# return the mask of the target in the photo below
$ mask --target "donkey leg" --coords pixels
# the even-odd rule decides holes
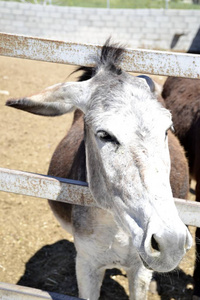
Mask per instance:
[[[130,297],[129,295],[130,300],[136,300],[140,299],[145,300],[147,299],[147,295],[150,283],[152,276],[153,271],[146,269],[140,262],[140,266],[139,267],[136,263],[134,266],[127,270],[127,273],[129,285],[129,289]]]
[[[197,228],[196,231],[196,258],[194,274],[193,276],[194,280],[194,292],[193,294],[197,297],[194,297],[194,299],[198,299],[200,300],[200,228]],[[200,202],[200,177],[199,175],[197,179],[196,190],[196,201]]]
[[[79,297],[84,299],[91,300],[98,300],[100,295],[100,290],[105,272],[105,268],[95,268],[95,265],[92,264],[92,262],[84,259],[81,256],[77,255],[76,262],[76,273],[78,285],[79,293]]]

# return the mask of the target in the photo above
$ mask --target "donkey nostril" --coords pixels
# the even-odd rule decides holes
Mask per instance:
[[[160,252],[159,245],[154,236],[153,234],[151,240],[151,244],[152,252],[158,251],[159,252]]]

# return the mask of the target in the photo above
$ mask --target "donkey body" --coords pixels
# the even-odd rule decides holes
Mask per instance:
[[[200,202],[200,81],[195,79],[189,79],[169,77],[166,81],[164,85],[162,94],[167,108],[172,112],[175,133],[183,147],[184,147],[189,164],[190,178],[196,180],[196,201]],[[196,264],[194,274],[194,294],[200,298],[200,265],[199,256],[196,259]],[[196,247],[197,255],[200,254],[200,246],[199,242],[200,238],[200,228],[197,228],[196,233]]]
[[[170,113],[158,101],[155,95],[155,86],[150,78],[134,77],[126,73],[119,68],[120,61],[123,57],[123,49],[107,43],[102,49],[101,55],[94,68],[85,69],[81,82],[58,84],[45,90],[39,94],[21,99],[7,101],[7,105],[33,113],[43,115],[56,115],[68,112],[75,108],[74,122],[69,132],[59,144],[52,158],[49,170],[49,174],[88,182],[90,190],[97,204],[96,208],[79,206],[49,201],[55,215],[63,226],[74,235],[74,241],[77,252],[76,265],[76,270],[79,292],[79,296],[86,299],[95,300],[99,299],[100,289],[104,274],[106,268],[122,267],[126,270],[129,281],[130,299],[147,299],[147,292],[153,270],[160,272],[168,272],[177,266],[187,250],[191,247],[191,237],[186,227],[179,218],[173,199],[172,190],[175,197],[185,197],[188,190],[188,180],[187,163],[182,149],[179,143],[169,130],[172,124]],[[170,177],[170,154],[172,168]]]

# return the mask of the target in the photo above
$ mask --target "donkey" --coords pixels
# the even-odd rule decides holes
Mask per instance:
[[[91,193],[96,203],[96,207],[88,207],[73,205],[50,201],[51,208],[63,227],[73,234],[75,246],[77,251],[76,264],[76,272],[80,298],[95,300],[99,299],[101,285],[106,268],[121,267],[126,270],[129,282],[130,299],[147,299],[147,293],[153,270],[160,272],[167,272],[176,268],[183,256],[193,243],[187,228],[180,219],[175,206],[170,183],[170,154],[172,162],[171,180],[174,196],[179,197],[186,196],[188,188],[188,176],[187,163],[182,149],[179,143],[169,130],[172,125],[171,113],[157,100],[155,86],[152,80],[146,76],[135,77],[127,73],[120,68],[120,63],[123,58],[124,52],[123,48],[107,41],[103,47],[100,56],[96,58],[96,66],[89,68],[81,68],[84,72],[80,82],[62,83],[49,87],[40,93],[25,98],[8,100],[6,105],[30,112],[34,114],[52,116],[64,114],[77,108],[72,126],[68,134],[60,143],[54,153],[49,170],[49,174],[88,182]]]
[[[176,135],[180,141],[185,150],[189,163],[190,177],[196,180],[196,201],[200,202],[200,81],[197,79],[190,79],[169,77],[166,81],[164,85],[162,95],[164,99],[166,107],[172,112],[174,126]],[[200,298],[200,264],[199,257],[197,257],[196,260],[194,275],[194,294]],[[196,250],[197,254],[200,254],[200,228],[197,228],[196,233]]]

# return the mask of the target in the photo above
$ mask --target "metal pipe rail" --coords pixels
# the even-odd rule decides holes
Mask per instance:
[[[0,33],[0,55],[36,60],[60,63],[86,66],[90,66],[95,63],[94,56],[101,51],[101,46],[93,45],[80,44],[58,41],[25,36]],[[200,55],[177,53],[173,52],[136,49],[126,49],[124,57],[121,63],[121,67],[126,71],[133,72],[159,75],[183,77],[196,78],[200,78]]]
[[[90,66],[95,63],[94,58],[100,51],[102,47],[95,45],[88,45],[64,42],[18,35],[0,33],[0,55],[28,59],[67,64]],[[0,190],[7,192],[18,193],[35,197],[43,198],[75,204],[93,206],[97,205],[92,196],[86,183],[60,178],[6,169],[0,169]],[[161,51],[126,49],[124,57],[121,63],[121,67],[126,71],[140,73],[169,76],[196,78],[200,79],[200,56],[196,55]],[[5,300],[26,300],[44,299],[63,300],[74,300],[79,299],[68,296],[56,294],[14,285],[4,283],[0,283],[0,299]],[[200,227],[200,203],[179,199],[174,200],[181,218],[185,224]]]
[[[64,202],[72,204],[90,206],[98,206],[91,194],[88,187],[87,183],[78,181],[43,175],[13,170],[5,169],[0,169],[0,190],[6,192],[10,192],[25,195],[41,198]],[[188,225],[200,227],[200,203],[192,201],[180,199],[175,199],[175,203],[177,207],[180,217],[185,224]]]
[[[69,296],[67,295],[59,294],[52,292],[48,292],[37,289],[22,286],[14,285],[15,284],[1,283],[0,281],[0,299],[3,300],[82,300],[84,299]]]

